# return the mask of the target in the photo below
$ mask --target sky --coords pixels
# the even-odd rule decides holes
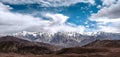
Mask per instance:
[[[82,33],[87,32],[97,32],[101,31],[105,32],[120,33],[120,0],[0,0],[0,34],[4,34],[15,33],[23,31],[38,32],[78,32]]]

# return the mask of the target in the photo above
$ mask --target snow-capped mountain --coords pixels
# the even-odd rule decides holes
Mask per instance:
[[[120,33],[113,33],[99,32],[84,33],[70,32],[61,32],[53,33],[39,32],[30,32],[25,31],[21,32],[13,34],[13,36],[25,39],[32,41],[43,42],[44,43],[48,43],[56,45],[64,46],[68,47],[77,46],[81,46],[89,43],[96,40],[120,40]]]
[[[47,43],[52,40],[52,39],[54,35],[53,33],[49,33],[41,32],[32,32],[22,31],[24,32],[20,32],[13,34],[13,36],[18,37],[32,41],[43,42]]]

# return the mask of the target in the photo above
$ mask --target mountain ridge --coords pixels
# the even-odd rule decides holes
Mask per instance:
[[[95,32],[91,33],[93,32],[85,33],[71,32],[62,32],[52,33],[48,32],[50,33],[44,32],[32,32],[22,31],[24,32],[19,32],[14,34],[10,34],[10,36],[12,36],[22,39],[28,40],[34,42],[39,42],[48,43],[54,45],[62,46],[67,47],[71,47],[82,46],[87,44],[96,40],[120,40],[120,33],[113,33],[99,32]]]

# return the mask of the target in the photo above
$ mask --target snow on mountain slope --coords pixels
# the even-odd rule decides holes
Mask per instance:
[[[70,32],[61,32],[53,33],[39,32],[30,32],[24,31],[22,32],[21,32],[13,34],[13,36],[25,39],[32,41],[43,42],[44,43],[48,43],[56,45],[64,46],[68,47],[77,46],[81,46],[87,44],[96,40],[120,40],[120,33],[112,33],[100,32],[96,32],[84,33]]]
[[[18,37],[25,39],[27,39],[31,41],[43,42],[47,43],[52,40],[52,38],[54,34],[52,33],[39,32],[30,32],[25,31],[21,32],[13,34],[13,36]]]

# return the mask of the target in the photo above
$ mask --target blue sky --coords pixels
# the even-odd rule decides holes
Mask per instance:
[[[2,0],[0,1],[1,5],[0,7],[3,7],[3,10],[0,11],[3,11],[7,9],[8,12],[3,12],[6,13],[11,14],[10,18],[11,20],[13,19],[15,14],[16,14],[17,17],[20,17],[21,14],[21,18],[17,18],[10,22],[17,23],[12,21],[16,21],[19,22],[22,24],[16,24],[15,26],[11,27],[10,26],[11,30],[7,29],[5,29],[9,31],[5,31],[6,33],[13,32],[15,31],[11,29],[15,27],[17,27],[16,31],[14,32],[24,31],[22,30],[33,31],[41,31],[41,30],[46,32],[47,31],[64,31],[64,30],[68,32],[74,31],[81,32],[94,32],[98,31],[113,32],[119,31],[118,28],[120,27],[119,24],[120,19],[119,19],[118,15],[119,17],[120,12],[116,13],[118,14],[114,16],[115,12],[115,10],[118,10],[119,12],[119,0],[86,0],[68,0],[70,1],[64,0],[53,0],[55,1],[49,0],[30,0],[26,1],[22,0],[12,0],[14,1],[8,0]],[[31,25],[31,23],[29,24],[29,22],[27,23],[28,25],[24,24],[21,23],[24,22],[27,20],[23,20],[25,19],[28,18],[27,21],[28,21],[33,22],[26,16],[32,17],[30,19],[40,19],[39,22],[35,24],[35,23]],[[6,17],[5,19],[0,16],[3,20],[7,21],[8,21]],[[111,29],[114,31],[112,31],[108,30],[112,27],[116,27]],[[114,8],[115,6],[115,9],[114,9],[110,9],[113,7]],[[31,28],[31,27],[36,27],[32,29]],[[106,10],[107,8],[108,12],[104,10]],[[20,28],[20,27],[24,27],[25,28]],[[2,22],[0,23],[1,25],[2,23]],[[3,15],[2,12],[1,14]],[[19,21],[16,20],[21,20]],[[118,23],[118,24],[114,24],[117,23]],[[12,16],[13,18],[11,18]],[[4,25],[4,21],[3,22]],[[8,24],[10,24],[9,22]],[[4,32],[3,30],[2,32]],[[23,16],[23,19],[22,18]],[[35,21],[36,23],[36,20]],[[5,26],[6,28],[6,25]],[[24,25],[26,26],[23,26]],[[106,28],[108,29],[105,29]]]
[[[97,5],[92,5],[89,3],[82,3],[84,2],[80,3],[77,3],[73,5],[69,6],[64,7],[66,6],[54,7],[43,7],[38,4],[29,4],[23,5],[25,4],[19,5],[15,5],[11,4],[13,5],[9,4],[7,5],[9,5],[13,8],[15,9],[10,10],[14,12],[19,12],[24,14],[28,14],[36,12],[39,12],[38,14],[37,14],[34,16],[41,17],[39,13],[43,12],[48,12],[62,14],[66,16],[69,16],[69,20],[68,18],[67,22],[72,23],[76,25],[82,25],[86,26],[89,25],[90,27],[88,28],[93,28],[94,30],[95,26],[91,26],[90,24],[95,24],[95,22],[92,22],[87,19],[90,17],[91,13],[97,13],[99,11],[99,7],[98,9],[97,7],[100,2],[100,0]],[[85,23],[88,22],[88,24]],[[40,12],[38,11],[42,11]]]

